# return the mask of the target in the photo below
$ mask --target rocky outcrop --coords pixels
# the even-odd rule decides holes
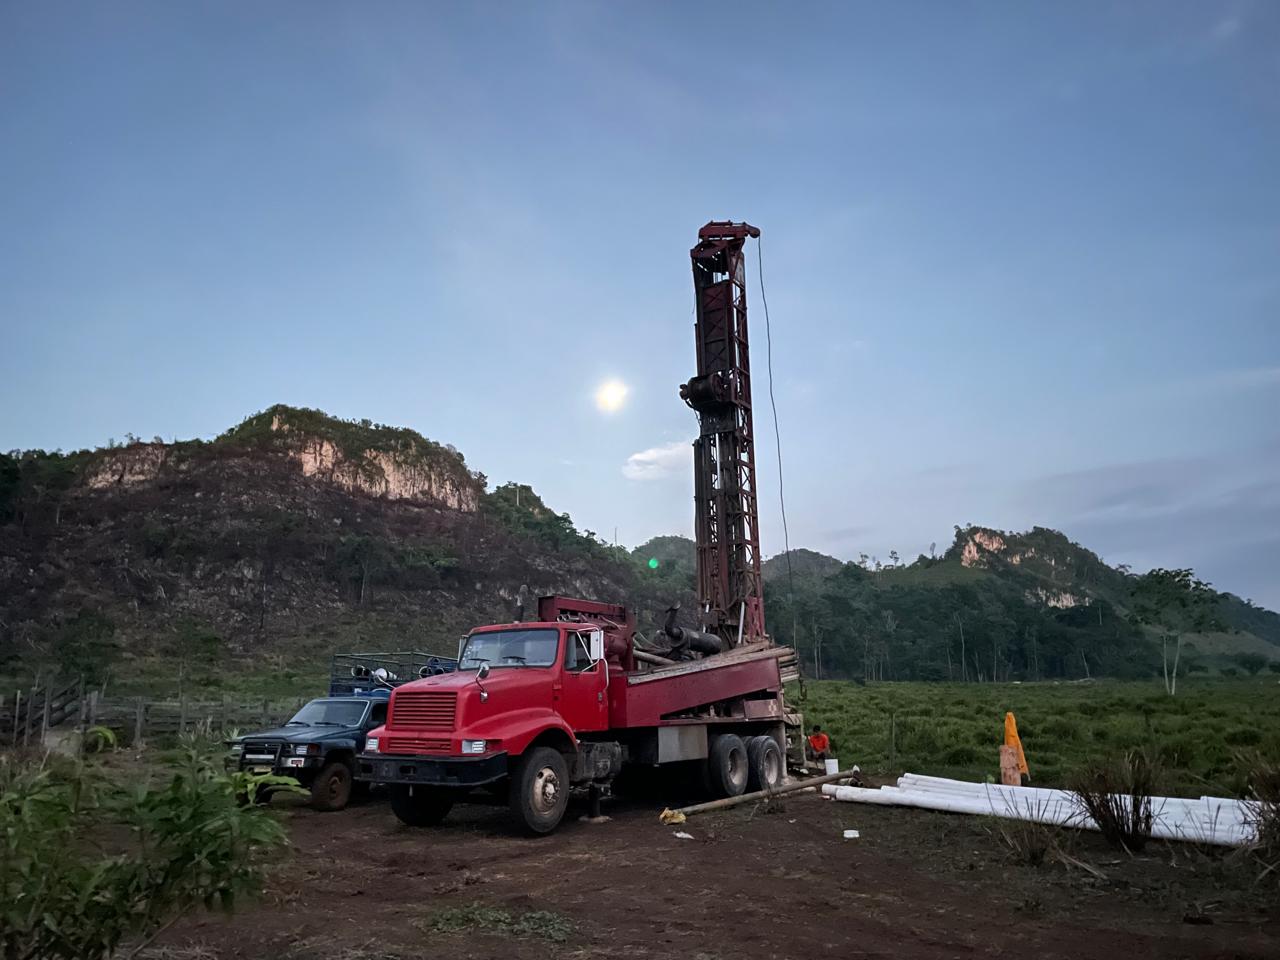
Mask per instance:
[[[468,513],[478,511],[484,488],[483,479],[467,470],[458,453],[406,431],[381,446],[365,448],[348,443],[345,449],[331,438],[296,426],[277,413],[270,417],[267,435],[273,439],[263,445],[271,456],[287,458],[296,464],[304,476],[317,478],[349,492],[390,499],[426,502]],[[192,458],[182,455],[182,444],[135,443],[99,452],[85,469],[84,482],[91,490],[142,486],[155,482],[163,472],[192,465]],[[245,452],[239,444],[201,444],[201,460],[238,458]],[[370,429],[367,436],[377,438],[377,431]]]
[[[307,438],[288,454],[300,465],[304,475],[318,477],[349,491],[392,499],[425,500],[465,512],[473,512],[478,509],[480,491],[477,485],[463,486],[452,472],[434,469],[419,457],[404,457],[381,451],[364,451],[358,459],[346,458],[333,442],[322,438]]]
[[[141,485],[152,481],[157,477],[167,461],[169,448],[163,443],[137,443],[126,447],[114,448],[105,451],[86,469],[85,484],[94,489],[103,489],[120,486],[127,487]]]
[[[998,554],[1005,550],[1006,546],[1005,540],[997,534],[982,530],[975,530],[966,541],[961,551],[961,562],[963,566],[968,567],[981,566],[985,565],[984,553]]]
[[[1059,609],[1069,609],[1079,606],[1087,606],[1091,603],[1089,597],[1075,594],[1061,590],[1054,591],[1042,587],[1038,587],[1032,590],[1027,591],[1026,597],[1029,602],[1038,602],[1049,607]]]

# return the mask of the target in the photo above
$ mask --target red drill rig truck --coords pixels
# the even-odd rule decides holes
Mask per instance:
[[[391,692],[387,723],[370,732],[358,763],[358,779],[389,785],[393,813],[405,824],[431,826],[475,791],[506,797],[516,818],[535,835],[551,832],[563,818],[572,789],[584,790],[598,813],[598,801],[625,766],[687,763],[695,767],[712,793],[723,797],[776,785],[785,774],[786,733],[782,688],[797,663],[790,648],[775,646],[765,631],[757,511],[743,246],[760,231],[746,223],[712,222],[703,227],[691,252],[696,298],[697,375],[681,386],[680,395],[699,417],[700,435],[694,444],[699,628],[676,627],[674,609],[652,644],[638,643],[633,615],[625,606],[553,596],[540,598],[536,620],[477,627],[461,643],[457,671],[404,684]]]

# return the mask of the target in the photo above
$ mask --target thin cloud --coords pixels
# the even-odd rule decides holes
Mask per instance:
[[[631,454],[622,468],[623,475],[630,480],[641,481],[650,481],[659,480],[677,473],[686,473],[690,467],[690,441],[682,440],[650,448]]]
[[[1242,24],[1240,17],[1236,16],[1229,16],[1216,23],[1212,29],[1210,35],[1211,39],[1218,43],[1224,43],[1233,39],[1238,33]]]

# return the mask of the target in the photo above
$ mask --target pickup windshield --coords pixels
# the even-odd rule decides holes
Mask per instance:
[[[518,629],[497,631],[474,634],[470,636],[460,659],[459,670],[477,669],[481,663],[488,663],[491,670],[502,667],[548,667],[556,661],[558,630],[543,628],[539,629]]]
[[[354,726],[359,724],[363,718],[367,704],[357,700],[314,700],[302,707],[288,723],[293,724],[316,726],[336,725],[341,726]]]

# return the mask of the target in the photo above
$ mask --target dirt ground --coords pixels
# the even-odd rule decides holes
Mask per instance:
[[[397,823],[385,801],[373,798],[338,814],[318,814],[298,805],[282,809],[295,847],[272,871],[266,897],[230,916],[190,917],[170,929],[143,955],[153,960],[265,958],[280,960],[407,960],[411,958],[718,958],[903,957],[1140,958],[1274,958],[1280,955],[1280,895],[1249,883],[1238,860],[1180,845],[1156,844],[1140,857],[1118,856],[1092,834],[1069,838],[1071,855],[1105,874],[1105,880],[1074,866],[1018,863],[982,818],[839,803],[810,793],[792,796],[774,807],[750,806],[694,817],[678,828],[659,823],[660,798],[615,800],[607,823],[580,823],[577,809],[555,835],[535,840],[517,835],[503,807],[458,807],[440,828],[411,829]],[[549,911],[560,940],[543,938],[545,930],[486,926],[496,908],[516,918],[530,911]],[[861,831],[859,839],[841,839],[846,827]],[[446,918],[462,929],[440,930]]]

